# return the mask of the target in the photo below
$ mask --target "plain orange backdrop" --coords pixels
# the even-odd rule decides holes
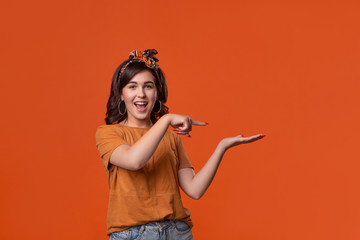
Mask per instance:
[[[106,221],[108,194],[107,180],[95,144],[95,130],[104,120],[112,75],[117,66],[126,58],[131,50],[153,48],[158,50],[159,64],[166,74],[169,90],[168,106],[171,112],[186,114],[197,120],[209,122],[209,126],[194,128],[191,139],[183,138],[186,149],[196,171],[200,170],[221,138],[241,134],[249,135],[264,133],[266,137],[254,143],[239,146],[227,152],[213,183],[202,199],[195,201],[183,195],[184,205],[192,211],[194,239],[299,240],[331,239],[351,240],[360,239],[359,108],[360,22],[358,1],[225,0],[221,1],[133,1],[129,0],[85,1],[27,1],[2,1],[0,10],[1,38],[1,95],[1,99],[0,239],[94,239],[106,239]]]

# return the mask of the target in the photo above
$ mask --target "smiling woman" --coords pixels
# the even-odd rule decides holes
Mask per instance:
[[[211,183],[226,150],[239,144],[252,142],[260,139],[265,135],[259,134],[250,137],[238,136],[224,139],[219,143],[214,152],[202,169],[196,175],[186,153],[179,135],[189,136],[193,125],[206,126],[207,123],[196,121],[187,116],[176,114],[168,113],[168,107],[164,105],[167,99],[167,85],[163,74],[157,63],[155,56],[157,50],[149,49],[144,51],[134,51],[130,53],[129,59],[122,63],[115,72],[107,107],[106,125],[99,126],[96,133],[96,144],[108,178],[110,193],[109,198],[107,230],[110,240],[121,239],[177,239],[192,239],[190,211],[183,207],[179,187],[191,198],[198,199],[204,194]],[[177,134],[167,129],[170,125]]]
[[[124,101],[127,111],[127,118],[124,123],[128,126],[134,126],[147,127],[152,125],[151,121],[147,122],[145,121],[150,114],[153,109],[154,105],[157,100],[157,91],[155,85],[155,78],[152,73],[148,70],[143,70],[134,76],[128,84],[123,88],[121,96],[121,101]]]
[[[153,68],[149,68],[144,60],[140,59],[135,59],[132,54],[135,52],[143,53],[140,51],[134,51],[130,53],[130,58],[122,63],[115,71],[112,81],[110,95],[107,106],[107,111],[105,120],[106,124],[112,124],[116,122],[118,123],[127,119],[128,115],[126,106],[123,98],[122,97],[123,92],[130,88],[138,88],[137,77],[138,74],[144,75],[144,72],[147,72],[146,76],[148,80],[141,83],[145,83],[147,81],[153,82],[154,85],[152,86],[156,88],[156,99],[154,111],[150,111],[150,115],[151,123],[155,123],[156,120],[168,112],[168,107],[164,105],[166,103],[168,94],[166,81],[163,73],[157,65],[153,64],[148,66],[154,66]],[[153,49],[144,51],[150,62],[154,58],[153,56],[155,53]],[[145,86],[148,88],[151,86],[147,85]],[[133,84],[129,84],[131,80]]]

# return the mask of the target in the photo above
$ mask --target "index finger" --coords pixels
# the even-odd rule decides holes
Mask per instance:
[[[255,140],[253,141],[258,140],[264,137],[266,135],[260,134],[256,134],[258,135],[254,135],[250,137],[249,136],[250,141],[252,141]]]
[[[191,121],[192,125],[203,126],[205,126],[209,124],[207,123],[206,123],[198,121],[191,119]]]

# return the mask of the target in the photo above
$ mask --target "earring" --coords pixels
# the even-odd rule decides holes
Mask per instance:
[[[153,107],[153,110],[156,115],[157,114],[161,112],[162,108],[162,104],[160,100],[156,100],[158,101],[160,106],[159,105],[159,110],[155,112],[154,109]]]
[[[124,115],[125,115],[127,111],[125,103],[123,100],[119,102],[118,106],[118,110],[119,114],[123,116]],[[121,103],[124,103],[124,105],[125,111],[123,112],[121,112]]]

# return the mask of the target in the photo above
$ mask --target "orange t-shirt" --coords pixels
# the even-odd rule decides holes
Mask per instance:
[[[179,190],[178,177],[178,170],[182,168],[192,167],[179,136],[171,131],[167,131],[164,136],[154,154],[142,169],[135,171],[128,170],[112,165],[109,161],[111,154],[119,145],[124,144],[132,145],[145,134],[151,128],[144,128],[128,127],[117,124],[113,125],[105,125],[99,126],[96,132],[96,144],[108,178],[109,190],[109,198],[107,224],[107,234],[109,235],[113,232],[122,231],[132,226],[145,224],[151,221],[157,221],[165,219],[180,220],[184,221],[191,227],[193,226],[190,216],[190,211],[183,207]]]

